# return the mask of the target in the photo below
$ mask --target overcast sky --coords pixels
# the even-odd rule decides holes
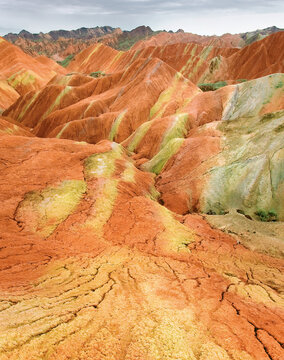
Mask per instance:
[[[215,34],[219,35],[227,32],[236,33],[250,31],[274,25],[284,28],[284,0],[179,0],[175,1],[165,0],[0,0],[0,34],[3,35],[9,32],[18,32],[23,29],[33,32],[47,32],[51,30],[65,29],[69,30],[84,27],[91,27],[107,25],[115,27],[120,27],[124,30],[129,30],[141,25],[149,25],[154,30],[162,29],[175,31],[181,28],[186,31],[201,34]]]

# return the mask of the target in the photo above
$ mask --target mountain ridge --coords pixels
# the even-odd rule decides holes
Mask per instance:
[[[83,27],[75,30],[54,30],[47,33],[31,33],[25,30],[20,31],[18,34],[14,33],[8,33],[2,37],[18,46],[25,52],[33,56],[44,55],[52,58],[57,61],[61,61],[69,55],[75,55],[87,47],[96,42],[101,42],[118,50],[128,50],[133,46],[140,46],[162,45],[181,42],[191,42],[222,47],[243,47],[267,36],[271,34],[283,30],[275,26],[244,33],[234,34],[226,33],[220,36],[214,35],[203,35],[193,34],[180,29],[176,32],[163,30],[154,31],[148,26],[143,25],[130,30],[123,30],[109,26],[96,27],[90,28]]]

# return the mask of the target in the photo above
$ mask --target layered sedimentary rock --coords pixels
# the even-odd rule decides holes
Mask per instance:
[[[50,59],[42,59],[38,61],[26,54],[18,48],[7,41],[0,37],[0,95],[1,93],[0,102],[0,108],[4,109],[8,107],[21,95],[23,95],[33,90],[38,90],[42,87],[58,73],[61,74],[66,74],[66,70],[59,66]]]
[[[284,50],[284,31],[281,31],[254,43],[240,50],[235,54],[225,59],[220,57],[212,60],[211,65],[208,70],[204,75],[202,80],[209,82],[216,82],[221,80],[252,79],[261,77],[270,74],[280,72],[284,72],[283,68],[284,66],[283,62]]]
[[[134,359],[138,358],[163,359],[280,359],[283,354],[280,344],[283,338],[281,323],[280,275],[281,261],[247,250],[234,239],[217,230],[212,230],[202,218],[196,215],[179,218],[157,202],[153,176],[138,170],[120,145],[105,141],[93,146],[64,140],[3,136],[1,143],[1,161],[10,165],[1,169],[1,178],[5,178],[5,183],[1,183],[1,228],[1,330],[0,355],[2,359],[66,359],[72,357],[76,359]]]
[[[157,35],[153,36],[149,39],[139,41],[133,45],[132,50],[136,50],[151,46],[163,46],[172,44],[183,43],[195,43],[206,46],[225,47],[240,47],[245,43],[239,34],[231,35],[233,34],[225,34],[221,36],[203,36],[195,34],[180,31],[175,33],[161,32]]]
[[[135,50],[130,50],[126,52],[115,50],[102,44],[96,44],[83,51],[72,60],[68,66],[68,72],[79,71],[88,74],[96,71],[100,71],[107,74],[124,70],[138,59],[158,58],[181,73],[192,81],[196,83],[208,67],[211,59],[221,55],[225,57],[232,55],[239,50],[235,48],[219,48],[211,46],[204,46],[192,43],[185,44],[180,42],[179,44],[168,45],[155,47],[156,46]]]
[[[253,57],[251,45],[241,50],[181,43],[121,53],[102,44],[92,46],[77,55],[67,68],[68,74],[61,73],[56,64],[43,56],[35,62],[55,73],[48,83],[23,93],[0,117],[0,360],[21,359],[173,360],[279,360],[284,357],[283,300],[284,181],[283,177],[284,77],[280,59],[275,52],[276,44],[282,44],[282,35],[276,34],[258,42],[258,58]],[[203,92],[196,84],[209,73],[215,76],[212,61],[221,55],[222,63],[233,64],[233,59],[238,56],[240,66],[235,74],[227,65],[223,73],[226,81],[219,90]],[[262,53],[271,60],[265,74]],[[252,57],[255,63],[255,73],[249,65]],[[252,80],[239,82],[239,75]]]
[[[101,42],[114,48],[120,50],[127,50],[131,48],[135,50],[151,46],[161,46],[179,43],[195,43],[206,46],[211,45],[217,47],[242,47],[264,38],[271,34],[278,32],[282,30],[274,26],[260,30],[245,33],[235,34],[224,34],[220,36],[204,36],[185,32],[181,29],[174,33],[171,31],[154,31],[148,26],[140,26],[130,31],[123,31],[119,28],[113,28],[109,26],[104,27],[84,28],[69,31],[63,30],[53,31],[46,33],[33,34],[27,31],[23,30],[18,34],[10,33],[4,36],[5,39],[20,47],[24,51],[31,56],[44,55],[48,56],[56,60],[64,60],[67,56],[74,55],[96,42]]]
[[[185,131],[182,135],[176,136],[178,128],[167,145],[161,143],[159,151],[151,160],[145,163],[143,167],[158,174],[162,172],[157,182],[159,190],[166,205],[179,213],[184,213],[188,211],[199,211],[218,214],[223,213],[233,208],[238,209],[253,217],[260,211],[273,211],[277,212],[279,219],[283,220],[283,182],[282,178],[283,166],[283,116],[284,98],[283,93],[284,79],[283,74],[276,74],[234,86],[226,87],[214,92],[198,95],[182,111],[188,113],[188,120],[184,124],[185,129],[190,127],[187,138],[183,139]],[[206,107],[198,108],[201,103],[206,103]],[[149,136],[154,136],[150,129]],[[139,143],[143,152],[143,144]],[[181,134],[181,123],[179,129]]]

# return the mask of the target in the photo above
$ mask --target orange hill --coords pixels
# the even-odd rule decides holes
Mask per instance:
[[[31,57],[18,48],[2,38],[0,38],[0,93],[2,93],[0,101],[0,107],[5,108],[12,104],[16,100],[19,95],[23,95],[32,90],[38,90],[42,87],[47,84],[48,81],[58,73],[63,74],[67,73],[64,69],[49,59],[43,60],[44,59],[37,60]]]
[[[13,101],[12,93],[4,92],[12,103],[0,117],[0,359],[95,360],[283,360],[284,354],[283,257],[284,183],[283,179],[284,83],[282,47],[283,34],[278,33],[242,49],[180,43],[121,52],[99,43],[82,51],[68,66],[68,74],[48,58],[32,59],[12,45],[0,43],[3,82],[13,91],[22,91]],[[203,91],[196,84],[203,80],[224,80],[216,91]],[[32,81],[23,80],[13,89],[11,77],[14,71],[33,73]]]

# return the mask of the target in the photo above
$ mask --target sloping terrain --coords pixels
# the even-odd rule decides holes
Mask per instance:
[[[125,359],[239,359],[281,359],[284,351],[279,344],[283,341],[281,285],[281,261],[247,250],[234,239],[217,230],[212,230],[201,217],[190,215],[180,219],[155,201],[158,194],[154,189],[153,176],[136,169],[132,161],[117,143],[104,142],[94,145],[54,139],[32,139],[23,137],[5,136],[1,142],[1,162],[10,164],[1,168],[1,177],[6,180],[1,185],[1,224],[2,228],[1,253],[1,330],[0,355],[1,359]]]
[[[42,33],[38,34],[32,34],[24,30],[17,34],[10,33],[4,36],[5,39],[20,47],[24,51],[28,54],[33,56],[44,55],[52,58],[57,61],[62,60],[68,56],[76,54],[93,44],[99,42],[113,47],[120,50],[127,50],[139,40],[153,36],[159,32],[154,32],[150,27],[144,26],[140,26],[130,31],[123,31],[119,28],[114,28],[107,26],[102,27],[88,28],[82,28],[70,31],[60,30],[56,31],[52,31],[46,34]]]
[[[54,74],[45,82],[24,92],[0,117],[0,321],[0,360],[88,360],[282,360],[284,356],[284,296],[283,276],[284,238],[284,84],[282,44],[283,34],[277,33],[243,49],[224,48],[180,43],[122,52],[102,44],[95,44],[79,53],[67,66],[67,74],[58,70],[58,65],[44,56],[38,59],[24,58],[31,70],[36,63]],[[196,85],[208,76],[222,76],[223,83],[217,91],[203,91]],[[255,71],[250,65],[253,58]]]
[[[175,33],[171,33],[163,31],[156,35],[155,35],[148,39],[138,41],[133,45],[132,50],[136,50],[151,46],[163,46],[180,43],[196,43],[204,46],[227,47],[241,47],[243,43],[242,39],[239,34],[225,34],[221,36],[203,36],[195,34],[185,32],[181,31]]]
[[[176,33],[164,31],[152,36],[151,38],[138,41],[131,49],[136,50],[151,46],[163,46],[178,43],[189,43],[191,42],[206,46],[210,45],[216,47],[237,47],[241,48],[254,42],[262,39],[272,34],[283,30],[274,26],[268,28],[251,32],[236,34],[231,34],[227,33],[220,36],[212,35],[214,36],[203,36],[195,34],[185,32],[182,30],[177,31]]]
[[[115,50],[102,44],[96,44],[83,51],[72,60],[67,67],[68,71],[73,72],[79,71],[88,74],[98,71],[106,74],[123,71],[138,59],[143,59],[158,58],[188,78],[196,84],[199,79],[208,68],[211,60],[218,56],[227,57],[237,52],[239,49],[225,48],[217,48],[210,46],[203,46],[191,43],[185,44],[180,44],[176,44],[158,47],[150,47],[135,51],[131,50],[126,52]]]
[[[216,82],[221,80],[252,79],[279,72],[284,72],[283,68],[284,64],[283,60],[284,54],[284,30],[271,35],[262,40],[256,42],[242,49],[228,58],[217,58],[212,61],[212,64],[204,75],[202,81],[211,82]]]
[[[4,109],[8,107],[21,95],[23,95],[33,90],[38,90],[42,87],[58,73],[63,74],[67,73],[64,69],[50,59],[45,60],[42,58],[38,60],[35,59],[26,54],[18,48],[7,41],[0,37],[0,95],[1,93],[0,102],[0,108]]]
[[[4,36],[5,39],[20,47],[24,51],[28,54],[33,56],[44,55],[61,61],[68,56],[73,55],[73,56],[86,48],[96,42],[100,42],[119,50],[128,50],[131,48],[135,50],[151,46],[162,46],[179,43],[196,43],[204,46],[225,47],[243,47],[264,38],[269,35],[282,30],[274,26],[268,28],[245,33],[235,34],[226,34],[219,36],[204,36],[185,32],[181,29],[176,32],[168,31],[154,31],[148,26],[140,26],[130,31],[123,31],[119,28],[114,28],[109,26],[97,27],[93,28],[82,28],[70,31],[62,30],[53,31],[46,33],[33,34],[27,31],[23,30],[19,34],[10,33]]]

